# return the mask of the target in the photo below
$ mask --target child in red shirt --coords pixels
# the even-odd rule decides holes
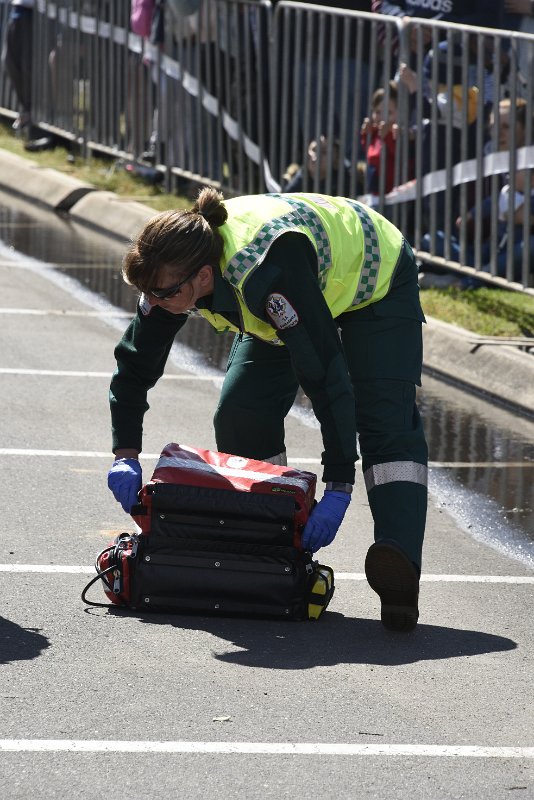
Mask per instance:
[[[381,153],[383,146],[386,150],[385,163],[385,183],[384,190],[386,194],[395,186],[395,164],[396,142],[398,133],[397,116],[398,90],[395,81],[390,81],[387,116],[384,108],[386,92],[383,88],[378,89],[373,93],[371,106],[372,110],[371,119],[365,117],[361,129],[361,142],[366,155],[366,192],[373,194],[380,194],[380,179]]]

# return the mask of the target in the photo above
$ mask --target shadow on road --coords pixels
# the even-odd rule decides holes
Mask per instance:
[[[29,628],[24,628],[13,622],[0,616],[0,664],[5,664],[21,660],[29,660],[38,657],[44,649],[48,647],[50,643],[48,638],[38,632],[39,629]]]
[[[212,652],[216,660],[243,666],[295,670],[346,663],[360,663],[392,666],[418,662],[470,656],[513,650],[518,646],[514,640],[485,632],[419,624],[414,632],[407,634],[392,633],[385,630],[379,621],[348,617],[336,612],[327,612],[320,622],[288,622],[229,618],[221,619],[172,615],[136,615],[144,624],[171,625],[182,630],[203,630],[232,644],[232,649],[226,652]]]

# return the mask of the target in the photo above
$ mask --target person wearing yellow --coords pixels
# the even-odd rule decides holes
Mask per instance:
[[[142,422],[147,405],[147,392],[161,376],[174,338],[194,308],[219,331],[233,331],[235,336],[214,421],[217,446],[220,452],[285,464],[284,419],[293,404],[299,384],[309,398],[322,430],[324,495],[311,514],[302,537],[305,548],[314,552],[333,541],[350,502],[359,440],[364,479],[374,522],[374,542],[368,550],[365,565],[368,582],[381,598],[383,625],[392,630],[412,630],[417,623],[419,582],[427,500],[427,447],[414,393],[421,377],[423,315],[418,296],[417,267],[410,247],[399,230],[377,212],[351,199],[314,194],[263,194],[225,200],[214,188],[203,189],[191,211],[167,211],[149,220],[124,258],[123,277],[141,292],[136,315],[115,350],[117,365],[110,387],[114,461],[108,477],[109,488],[128,513],[141,485]]]

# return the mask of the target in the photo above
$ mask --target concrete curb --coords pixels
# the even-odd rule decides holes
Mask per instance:
[[[0,186],[4,189],[30,199],[36,200],[43,205],[57,211],[69,211],[74,204],[83,196],[97,191],[95,187],[64,174],[51,169],[42,167],[35,163],[1,149],[0,154]]]
[[[424,348],[424,367],[426,371],[460,387],[497,401],[501,404],[517,411],[525,416],[534,417],[534,356],[513,346],[485,344],[477,344],[486,339],[463,329],[430,317],[427,325],[423,326]]]
[[[96,191],[81,197],[70,209],[69,216],[74,220],[82,224],[88,225],[101,232],[123,240],[132,241],[146,222],[158,212],[136,201],[124,200],[112,192]]]
[[[424,369],[462,388],[494,400],[527,416],[534,417],[534,356],[511,346],[486,344],[476,347],[476,342],[483,338],[463,329],[428,317],[424,330]],[[156,214],[155,210],[135,201],[123,200],[113,193],[102,191],[48,168],[42,168],[19,156],[0,150],[0,185],[4,188],[56,210],[68,210],[71,218],[105,234],[127,241],[134,237],[146,221]]]

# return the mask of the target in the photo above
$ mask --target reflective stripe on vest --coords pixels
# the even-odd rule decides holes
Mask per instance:
[[[231,258],[223,273],[223,277],[233,286],[238,287],[243,277],[260,262],[276,238],[286,231],[293,231],[297,227],[307,226],[313,237],[317,248],[318,270],[318,277],[321,290],[325,289],[327,272],[332,263],[330,245],[327,233],[321,220],[314,209],[304,203],[293,198],[272,193],[270,196],[284,200],[295,210],[266,222],[258,232],[255,239]]]
[[[306,226],[312,235],[316,245],[318,265],[318,279],[321,292],[325,290],[328,271],[332,263],[330,244],[327,233],[319,216],[309,205],[292,197],[271,193],[270,196],[280,198],[293,207],[294,211],[274,219],[265,224],[258,232],[255,239],[231,258],[223,273],[223,277],[234,286],[238,287],[243,277],[260,262],[276,238],[286,231],[294,230],[294,226]],[[364,237],[364,256],[357,288],[350,307],[357,306],[371,299],[376,289],[381,261],[379,238],[372,220],[363,206],[358,202],[345,198],[346,202],[357,214],[361,224]]]
[[[373,465],[364,472],[364,479],[367,492],[377,486],[400,481],[415,483],[427,487],[427,477],[428,471],[426,465],[411,461],[397,461]]]
[[[352,306],[356,306],[371,298],[376,288],[381,261],[380,247],[377,233],[374,225],[369,215],[362,205],[349,199],[346,199],[347,203],[351,206],[358,215],[362,226],[365,244],[364,247],[364,257],[361,272],[357,289],[355,296],[352,302]]]
[[[402,248],[403,234],[385,218],[353,199],[315,194],[272,194],[243,197],[227,200],[228,220],[219,230],[225,245],[220,265],[222,278],[234,291],[239,306],[242,330],[274,345],[283,345],[271,323],[254,315],[245,302],[245,286],[266,258],[274,242],[287,232],[303,234],[311,245],[316,256],[318,285],[333,317],[359,309],[380,300],[387,294]],[[226,319],[205,309],[198,310],[218,331],[237,328]]]
[[[332,259],[329,239],[321,219],[311,207],[303,202],[291,197],[274,194],[274,196],[284,200],[296,210],[291,216],[297,224],[307,226],[314,238],[317,247],[318,269],[318,278],[321,291],[325,288],[328,269],[331,267]]]

